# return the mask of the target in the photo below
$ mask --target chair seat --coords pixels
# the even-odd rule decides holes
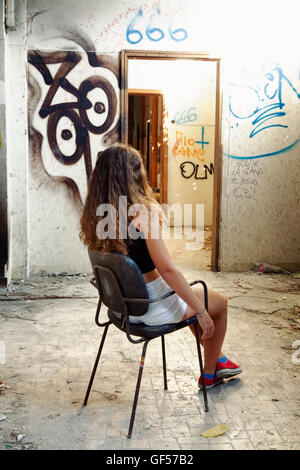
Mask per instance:
[[[160,325],[150,326],[146,325],[143,323],[130,323],[130,334],[146,338],[152,339],[181,329],[197,321],[197,317],[196,316],[188,318],[188,319],[178,323]],[[122,320],[120,314],[109,309],[108,308],[107,314],[111,322],[118,328],[123,331],[126,331],[125,324],[122,328]]]

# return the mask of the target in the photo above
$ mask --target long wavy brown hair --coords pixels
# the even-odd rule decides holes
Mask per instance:
[[[138,151],[131,146],[122,144],[115,144],[99,152],[96,164],[88,186],[88,191],[80,222],[81,229],[80,234],[80,238],[91,250],[116,251],[126,255],[128,247],[128,239],[119,238],[119,226],[120,222],[119,205],[119,196],[127,196],[127,208],[133,204],[143,204],[150,211],[153,204],[158,205],[151,187],[148,181],[142,157]],[[116,220],[116,238],[99,238],[97,235],[97,225],[104,216],[97,216],[97,208],[102,204],[110,204],[115,208]],[[127,209],[127,229],[131,219],[128,215]]]

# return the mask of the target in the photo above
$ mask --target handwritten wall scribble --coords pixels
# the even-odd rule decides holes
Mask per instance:
[[[144,38],[144,34],[138,28],[137,24],[140,18],[143,17],[143,10],[139,9],[137,14],[133,18],[129,24],[126,30],[126,38],[128,43],[135,45],[141,42]],[[145,34],[148,39],[153,42],[158,42],[162,40],[166,37],[166,33],[162,28],[158,27],[153,27],[152,23],[154,14],[152,15],[149,22],[146,24]],[[168,32],[169,38],[176,42],[181,42],[186,40],[188,36],[187,31],[183,28],[178,28],[174,29],[169,25]],[[155,13],[156,15],[160,16],[161,13],[159,8],[156,8]]]
[[[295,129],[293,126],[293,119],[289,112],[289,102],[293,101],[297,103],[300,98],[300,94],[296,87],[278,64],[273,64],[269,67],[263,66],[263,73],[259,78],[255,80],[248,77],[245,83],[231,83],[228,103],[230,114],[233,119],[231,126],[231,140],[236,132],[241,137],[242,130],[248,133],[249,143],[247,147],[248,154],[241,155],[232,153],[224,154],[230,158],[243,159],[251,159],[267,157],[283,153],[293,148],[300,140],[299,128]],[[261,147],[262,143],[265,143],[264,147],[265,151],[257,151],[258,143],[258,138]],[[273,137],[280,137],[277,143]]]
[[[263,175],[263,169],[258,159],[254,160],[233,160],[233,167],[231,171],[231,183],[233,190],[233,196],[238,199],[255,199],[256,191],[257,187],[259,183],[260,176]]]

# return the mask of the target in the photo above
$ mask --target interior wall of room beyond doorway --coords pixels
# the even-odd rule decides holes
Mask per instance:
[[[185,209],[186,224],[193,226],[199,225],[199,219],[196,215],[196,204],[204,206],[204,224],[210,227],[213,223],[213,182],[215,126],[216,82],[216,66],[214,62],[190,60],[151,59],[139,57],[139,60],[128,59],[128,89],[160,90],[164,97],[164,133],[168,135],[168,198],[167,202],[169,206],[180,206],[182,211],[182,217],[171,217],[171,225],[182,225],[184,207]],[[192,205],[192,209],[187,205]]]

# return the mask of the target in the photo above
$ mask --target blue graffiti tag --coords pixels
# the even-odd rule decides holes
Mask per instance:
[[[170,27],[169,30],[169,34],[172,40],[179,42],[186,40],[188,35],[187,31],[183,28],[178,28],[172,31]]]
[[[134,45],[140,43],[143,39],[144,36],[140,30],[136,29],[136,23],[143,15],[142,9],[139,9],[137,14],[133,18],[129,24],[126,31],[126,36],[127,42]],[[152,27],[152,19],[154,15],[152,15],[146,27],[145,31],[146,35],[149,40],[154,42],[158,42],[165,38],[165,33],[161,28],[157,27]],[[187,31],[183,28],[178,28],[173,30],[169,26],[168,31],[171,39],[177,42],[183,41],[187,39],[188,35]],[[161,13],[158,7],[155,11],[156,15],[160,15]]]
[[[202,149],[205,147],[203,146],[210,143],[206,141],[204,141],[204,128],[202,125],[202,132],[201,141],[196,141],[196,143],[200,143],[202,147]]]
[[[146,28],[146,34],[149,40],[150,39],[152,41],[157,42],[163,39],[165,36],[164,32],[159,28],[153,28],[151,27],[152,21],[152,16]],[[156,12],[160,15],[160,10],[161,9],[157,8]],[[158,36],[157,34],[158,32]]]
[[[142,16],[143,14],[142,10],[139,10],[137,14],[134,17],[128,26],[126,32],[126,38],[129,43],[133,44],[137,44],[143,39],[143,35],[142,34],[139,30],[133,29],[133,27],[138,17]],[[132,35],[138,35],[138,38],[136,39],[131,39],[130,36],[132,37]]]
[[[177,124],[185,124],[191,122],[195,122],[193,121],[197,120],[197,116],[196,112],[193,111],[196,110],[196,107],[192,107],[187,110],[180,111],[176,112],[172,121]]]
[[[269,72],[265,73],[264,78],[263,85],[251,86],[247,85],[231,84],[234,88],[229,97],[229,109],[231,113],[236,119],[243,120],[251,119],[251,123],[252,129],[249,135],[250,140],[259,133],[271,128],[289,128],[285,122],[278,122],[277,119],[282,119],[287,114],[284,110],[285,104],[283,100],[282,91],[283,82],[285,82],[296,96],[300,100],[300,94],[279,66],[275,65]],[[252,101],[254,98],[255,102],[251,110],[251,103],[249,104],[250,108],[244,113],[235,109],[234,98],[234,93],[237,89],[245,93],[252,96]],[[247,159],[267,157],[273,155],[277,155],[287,151],[294,147],[300,140],[298,137],[292,144],[272,152],[267,152],[263,154],[250,156],[240,156],[223,153],[229,157],[239,159]],[[260,105],[268,101],[268,104]]]

